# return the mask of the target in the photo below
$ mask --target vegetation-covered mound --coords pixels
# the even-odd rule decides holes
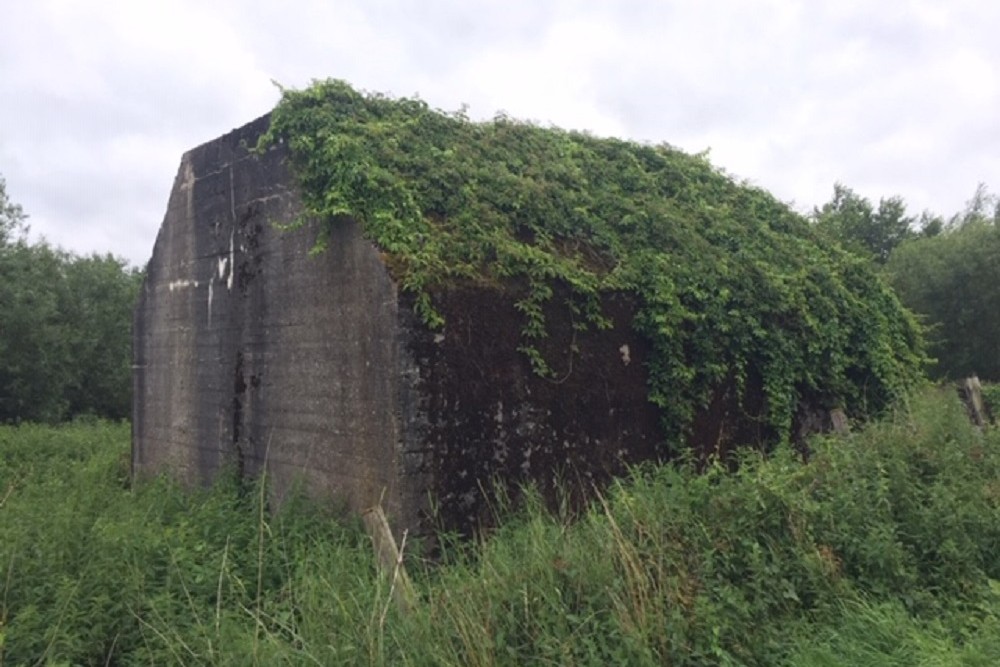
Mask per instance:
[[[489,122],[471,122],[462,112],[450,114],[432,110],[422,101],[359,93],[341,81],[322,81],[302,91],[285,90],[261,146],[287,141],[310,218],[336,224],[346,216],[359,220],[368,236],[383,250],[403,288],[415,294],[418,311],[432,327],[444,324],[434,308],[434,291],[458,285],[490,286],[509,291],[523,317],[523,350],[541,375],[551,372],[535,344],[547,334],[543,307],[557,295],[568,294],[565,305],[579,328],[609,326],[601,311],[602,295],[614,291],[632,292],[640,308],[633,325],[652,342],[649,399],[662,408],[668,438],[680,442],[695,413],[724,385],[742,401],[751,393],[763,397],[763,406],[752,414],[782,439],[789,435],[796,407],[802,400],[818,407],[842,407],[855,414],[875,412],[908,390],[921,374],[924,359],[917,325],[866,262],[822,241],[805,219],[763,190],[733,180],[706,161],[665,145],[653,146],[537,126],[500,116]]]

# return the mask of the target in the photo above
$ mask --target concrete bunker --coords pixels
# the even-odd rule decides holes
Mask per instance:
[[[310,257],[315,232],[277,229],[301,214],[301,200],[280,145],[259,156],[248,150],[268,124],[267,116],[184,154],[135,313],[133,471],[140,476],[168,470],[189,484],[209,483],[227,465],[250,477],[265,471],[278,498],[300,481],[311,495],[342,502],[357,511],[381,502],[395,527],[423,530],[432,522],[447,529],[470,530],[488,515],[487,497],[494,481],[533,482],[550,491],[558,481],[574,489],[601,486],[632,463],[653,458],[661,441],[658,410],[648,402],[644,362],[650,346],[629,327],[635,304],[625,295],[607,302],[614,328],[580,334],[557,379],[538,378],[517,348],[518,318],[511,300],[498,290],[459,287],[434,296],[447,323],[439,332],[425,327],[413,314],[412,299],[394,282],[379,251],[350,219],[336,225],[327,252]],[[547,348],[568,350],[572,329],[555,315]]]
[[[493,483],[515,490],[530,481],[548,495],[560,484],[583,497],[640,461],[666,458],[687,446],[699,457],[724,456],[734,445],[770,445],[830,426],[831,409],[862,416],[886,408],[919,380],[924,360],[918,326],[865,260],[846,252],[769,194],[724,175],[705,160],[663,145],[650,146],[533,126],[500,117],[486,124],[431,110],[423,102],[359,94],[343,82],[326,81],[300,92],[287,90],[273,113],[184,154],[135,313],[133,471],[139,476],[167,470],[192,484],[209,482],[227,467],[248,478],[265,473],[278,500],[299,480],[309,494],[347,503],[355,511],[381,504],[396,529],[469,531],[488,518]],[[306,216],[329,234],[324,252],[313,255],[317,229],[289,224]]]

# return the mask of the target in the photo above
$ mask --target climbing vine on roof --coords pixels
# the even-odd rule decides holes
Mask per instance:
[[[366,235],[384,251],[402,288],[414,294],[417,311],[431,327],[444,324],[434,306],[434,291],[460,284],[510,289],[523,316],[522,349],[540,375],[551,373],[536,345],[546,335],[545,306],[557,294],[570,294],[566,303],[579,327],[609,327],[601,309],[601,297],[610,292],[632,292],[640,306],[633,326],[651,341],[654,353],[649,364],[649,399],[662,408],[667,433],[678,442],[696,413],[722,384],[733,385],[740,396],[752,377],[765,397],[764,419],[778,437],[788,437],[800,398],[857,414],[876,412],[907,393],[921,377],[925,360],[918,326],[868,264],[820,237],[805,219],[763,190],[735,181],[706,160],[664,145],[648,145],[539,126],[500,115],[488,122],[471,122],[464,114],[435,111],[421,100],[362,93],[341,81],[325,80],[302,90],[284,90],[260,148],[285,140],[306,204],[307,218],[335,225],[346,216],[361,222]],[[326,237],[321,227],[318,248]]]

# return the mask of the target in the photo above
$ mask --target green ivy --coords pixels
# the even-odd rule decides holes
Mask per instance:
[[[501,115],[488,122],[472,122],[462,113],[440,113],[418,99],[396,99],[358,92],[344,82],[326,79],[303,90],[285,90],[258,148],[287,141],[306,204],[306,218],[336,224],[346,216],[361,222],[367,236],[388,255],[392,271],[404,289],[415,295],[418,312],[431,327],[444,324],[434,305],[434,290],[454,285],[519,287],[516,306],[522,316],[522,350],[539,374],[551,373],[535,343],[546,335],[545,308],[557,294],[570,293],[567,305],[579,326],[606,327],[600,297],[617,290],[632,293],[640,307],[633,326],[650,341],[655,352],[649,364],[649,399],[661,408],[670,441],[680,443],[693,416],[722,384],[731,383],[740,395],[750,377],[762,379],[767,424],[783,439],[789,436],[795,410],[801,399],[859,414],[877,412],[906,394],[922,376],[925,359],[918,325],[866,263],[820,237],[801,216],[760,188],[736,182],[701,155],[692,156],[667,145],[648,145],[534,125]],[[320,229],[319,248],[328,240],[329,226]]]

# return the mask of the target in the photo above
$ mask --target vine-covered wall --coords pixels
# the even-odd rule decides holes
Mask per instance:
[[[867,263],[818,236],[803,217],[763,190],[732,179],[707,161],[664,145],[653,146],[537,126],[500,116],[489,122],[472,122],[462,114],[434,111],[421,101],[360,93],[344,82],[327,80],[300,91],[285,90],[261,146],[286,141],[309,215],[320,221],[317,249],[323,248],[330,226],[345,216],[360,222],[429,327],[447,325],[434,297],[436,288],[463,285],[503,288],[512,284],[520,336],[514,343],[542,378],[559,374],[552,364],[573,349],[542,353],[551,309],[561,309],[577,331],[599,330],[611,325],[602,305],[608,294],[629,293],[637,306],[629,326],[649,341],[648,400],[660,408],[667,448],[682,448],[697,427],[697,415],[707,408],[750,413],[762,424],[758,432],[771,441],[791,438],[800,404],[843,409],[856,417],[878,412],[903,396],[922,376],[925,360],[918,325]]]

